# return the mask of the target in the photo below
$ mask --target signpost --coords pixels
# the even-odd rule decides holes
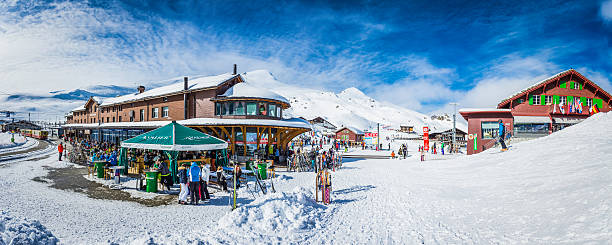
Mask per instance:
[[[427,126],[423,127],[423,133],[424,147],[424,151],[429,151],[429,130]]]

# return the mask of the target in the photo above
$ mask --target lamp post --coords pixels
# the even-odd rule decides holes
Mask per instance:
[[[456,106],[459,104],[455,102],[451,102],[453,103],[449,103],[449,104],[454,106],[453,115],[453,119],[452,144],[452,150],[455,151],[456,143]]]

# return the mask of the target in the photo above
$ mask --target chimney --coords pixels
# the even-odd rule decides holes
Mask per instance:
[[[238,65],[234,64],[233,69],[233,75],[236,75],[237,73],[237,66]]]
[[[188,90],[188,77],[184,77],[184,87],[185,93],[183,94],[184,96],[184,119],[188,119],[188,95],[186,91]]]
[[[141,85],[142,86],[138,86],[138,88],[137,88],[139,92],[139,93],[143,93],[145,91],[145,87]]]

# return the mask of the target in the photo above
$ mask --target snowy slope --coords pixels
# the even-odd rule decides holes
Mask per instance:
[[[391,104],[375,100],[368,96],[358,89],[353,87],[346,89],[340,93],[336,93],[305,88],[290,85],[279,81],[269,72],[265,70],[257,70],[242,74],[247,78],[247,82],[255,84],[258,86],[266,87],[290,100],[291,108],[285,111],[285,116],[302,117],[308,119],[312,119],[320,116],[329,121],[337,127],[349,126],[364,130],[376,128],[377,123],[392,128],[399,129],[399,125],[409,125],[414,126],[416,131],[420,132],[423,126],[428,125],[433,130],[444,130],[452,128],[452,120],[433,120],[427,115]],[[458,128],[468,129],[464,123],[458,122]]]

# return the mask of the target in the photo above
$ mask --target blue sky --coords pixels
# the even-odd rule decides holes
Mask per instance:
[[[216,74],[231,71],[232,64],[237,63],[241,72],[257,69],[268,69],[286,83],[320,88],[337,92],[349,87],[356,87],[373,97],[423,112],[448,112],[448,102],[457,101],[464,107],[480,107],[495,106],[499,100],[537,81],[573,67],[606,89],[611,90],[612,52],[610,41],[612,34],[612,1],[334,1],[93,1],[21,1],[11,0],[0,3],[0,84],[17,84],[3,88],[5,92],[42,92],[98,84],[132,85],[189,74]]]

